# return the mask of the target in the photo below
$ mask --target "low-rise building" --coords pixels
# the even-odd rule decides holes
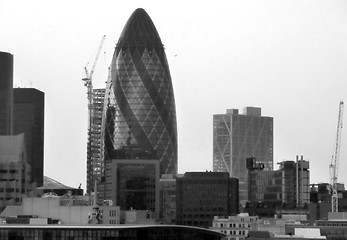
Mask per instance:
[[[4,219],[15,216],[21,217],[22,216],[28,216],[28,222],[33,221],[29,218],[44,218],[51,219],[53,222],[63,224],[70,224],[85,225],[93,223],[104,224],[120,224],[120,209],[116,206],[107,206],[109,205],[102,206],[88,205],[91,201],[89,200],[83,201],[83,199],[69,199],[51,196],[53,197],[39,198],[23,198],[22,205],[20,206],[12,206],[4,210],[0,217]],[[96,217],[96,222],[93,222],[93,217]]]
[[[230,216],[226,217],[220,216],[215,216],[212,223],[212,227],[209,228],[212,230],[217,231],[226,234],[226,238],[229,240],[244,240],[247,236],[249,231],[252,230],[256,230],[258,229],[257,224],[258,217],[256,216],[250,216],[246,213],[242,213],[235,216]]]

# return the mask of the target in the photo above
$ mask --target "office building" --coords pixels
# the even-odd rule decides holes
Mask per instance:
[[[296,161],[284,161],[279,164],[279,169],[282,173],[283,178],[282,185],[282,202],[288,207],[302,207],[306,205],[310,202],[310,181],[309,162],[304,160],[302,155],[299,160],[299,156],[296,156]]]
[[[168,224],[175,224],[176,220],[176,178],[185,176],[182,174],[163,174],[160,179],[159,183],[160,193],[160,204],[159,219],[161,223]]]
[[[156,159],[116,159],[106,164],[105,200],[112,200],[113,205],[119,206],[122,211],[127,210],[147,210],[154,214],[156,219],[158,219],[159,209],[159,161]]]
[[[260,162],[264,163],[264,170],[273,170],[273,117],[261,116],[261,109],[254,107],[246,107],[241,115],[237,109],[227,109],[226,114],[217,114],[213,115],[213,171],[218,172],[228,172],[231,176],[239,179],[240,189],[240,201],[243,206],[248,199],[248,172],[246,166],[246,159],[250,157],[255,157]]]
[[[239,186],[237,178],[231,178],[228,173],[216,172],[186,172],[184,176],[176,179],[176,224],[183,225],[187,225],[201,227],[210,227],[215,216],[230,216],[238,213],[239,209],[239,199],[238,195],[239,191],[238,186]]]
[[[13,94],[12,90],[13,86],[13,55],[9,53],[4,52],[0,52],[0,135],[12,135],[12,116]]]
[[[116,46],[109,73],[105,95],[105,103],[102,122],[103,158],[105,162],[121,158],[122,149],[131,146],[137,146],[145,152],[155,153],[155,159],[160,160],[160,174],[177,173],[177,135],[175,103],[170,73],[163,45],[154,24],[144,9],[136,9],[127,22]]]
[[[274,171],[262,170],[264,169],[256,167],[262,164],[257,162],[255,158],[251,158],[247,159],[247,166],[249,173],[248,179],[249,200],[247,203],[247,212],[255,213],[261,216],[275,214],[275,209],[293,209],[306,206],[310,201],[309,162],[304,160],[302,155],[299,161],[299,156],[296,156],[296,161],[284,161],[279,163],[279,169]]]
[[[26,152],[25,147],[24,134],[20,134],[13,136],[0,136],[0,213],[4,210],[7,205],[20,205],[22,200],[22,196],[30,192],[32,189],[31,181],[30,164],[27,163],[26,158]]]
[[[31,172],[32,182],[35,182],[37,186],[43,186],[44,158],[44,107],[45,97],[43,92],[33,88],[13,88],[13,134],[17,134],[24,133],[26,146],[27,158],[28,163],[31,165]]]
[[[105,89],[93,89],[92,101],[90,130],[89,133],[87,146],[87,193],[89,194],[94,191],[94,185],[95,180],[100,181],[101,179],[102,172],[101,168],[102,164],[101,151],[101,133],[102,115],[104,103]]]

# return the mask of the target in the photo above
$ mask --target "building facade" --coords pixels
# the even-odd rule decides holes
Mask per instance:
[[[13,84],[13,55],[9,53],[5,52],[0,52],[0,135],[12,135],[12,122],[13,114],[12,110],[13,102],[13,90],[12,92]]]
[[[249,212],[255,213],[261,216],[274,214],[276,209],[294,209],[298,207],[305,207],[310,201],[310,181],[309,162],[304,160],[302,155],[299,161],[299,156],[296,156],[296,161],[284,161],[279,163],[279,170],[271,171],[255,168],[254,165],[258,165],[260,163],[247,164],[248,172],[249,188],[249,200],[246,204]]]
[[[213,115],[213,171],[218,172],[228,172],[230,176],[239,178],[240,190],[240,203],[245,204],[248,199],[248,172],[246,166],[246,159],[250,157],[254,157],[259,161],[263,163],[265,170],[273,170],[273,118],[271,117],[261,116],[261,108],[251,107],[245,107],[243,114],[239,114],[238,109],[227,109],[226,114],[217,114]]]
[[[0,136],[0,213],[5,209],[7,205],[20,205],[22,200],[22,196],[29,193],[32,189],[31,180],[30,164],[27,163],[26,158],[26,152],[25,148],[24,133],[19,135],[11,136]]]
[[[302,155],[299,160],[299,156],[296,156],[296,161],[284,161],[280,163],[279,170],[282,174],[282,202],[290,207],[302,207],[306,205],[310,202],[310,181],[309,162],[304,160]]]
[[[180,174],[165,174],[161,176],[159,184],[160,192],[160,205],[159,218],[160,222],[161,222],[165,224],[175,224],[176,220],[176,179],[177,177],[181,177],[184,175]]]
[[[151,159],[116,159],[106,165],[106,182],[105,186],[106,192],[105,198],[113,201],[113,205],[119,206],[121,210],[148,210],[155,214],[155,218],[158,219],[159,209],[159,161]]]
[[[43,186],[44,158],[44,99],[45,97],[43,92],[33,88],[13,88],[13,134],[25,133],[25,139],[27,155],[27,160],[31,167],[32,182],[36,182],[37,186]]]
[[[87,149],[87,193],[89,194],[94,191],[95,180],[100,181],[101,179],[102,172],[101,143],[101,138],[102,140],[101,134],[102,116],[104,103],[105,89],[93,89],[92,101],[91,116],[90,121],[91,121],[89,134],[88,138]]]
[[[203,227],[211,227],[214,216],[227,216],[237,214],[239,210],[238,186],[239,186],[237,178],[231,178],[228,173],[216,172],[186,172],[184,176],[176,179],[176,224]]]
[[[143,9],[136,9],[127,22],[122,32],[116,47],[111,64],[106,88],[104,109],[102,122],[103,156],[105,162],[121,158],[117,154],[125,147],[135,145],[147,152],[156,153],[156,157],[160,162],[160,174],[177,173],[177,133],[175,104],[172,83],[164,48],[158,33],[151,19]]]
[[[229,240],[245,240],[248,235],[248,232],[251,231],[258,230],[258,217],[256,216],[250,216],[246,213],[240,213],[240,214],[233,216],[215,216],[213,220],[212,225],[209,229],[220,232],[226,234],[226,239]]]

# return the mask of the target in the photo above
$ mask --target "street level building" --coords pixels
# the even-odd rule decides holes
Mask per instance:
[[[203,227],[210,227],[215,216],[229,216],[238,213],[239,209],[238,188],[238,179],[229,177],[229,173],[215,172],[186,172],[184,176],[176,179],[176,224]]]
[[[146,152],[156,153],[155,159],[160,161],[160,174],[177,173],[177,137],[176,114],[173,88],[167,60],[162,42],[152,21],[144,9],[136,9],[130,17],[123,30],[117,43],[110,68],[105,95],[105,102],[102,122],[103,158],[106,164],[114,159],[122,159],[117,155],[123,147],[136,146]]]
[[[264,116],[261,115],[261,108],[251,107],[246,107],[241,115],[237,109],[227,109],[226,114],[217,114],[213,115],[213,172],[228,172],[231,177],[235,177],[239,179],[240,188],[240,203],[244,205],[248,199],[248,172],[246,166],[246,159],[250,157],[254,157],[260,162],[264,163],[264,170],[273,170],[273,118]]]
[[[27,160],[31,167],[31,172],[32,182],[35,182],[37,186],[43,186],[44,158],[44,107],[45,97],[43,92],[33,88],[13,88],[13,134],[25,133],[25,139],[27,156]]]
[[[13,86],[13,55],[9,53],[5,52],[0,52],[0,135],[12,135],[12,122],[13,114],[12,110],[13,102],[13,94],[12,90]]]

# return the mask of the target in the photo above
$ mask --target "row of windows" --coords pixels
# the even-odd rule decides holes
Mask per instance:
[[[242,228],[250,228],[251,226],[250,224],[240,223],[236,224],[238,223],[214,223],[214,227],[219,227],[224,228],[222,227],[228,228],[226,227],[233,228],[237,228],[235,227]]]
[[[241,235],[246,236],[244,235],[248,234],[248,231],[240,230],[221,230],[222,233],[229,235]]]
[[[0,169],[0,173],[18,173],[18,170],[14,170]]]

